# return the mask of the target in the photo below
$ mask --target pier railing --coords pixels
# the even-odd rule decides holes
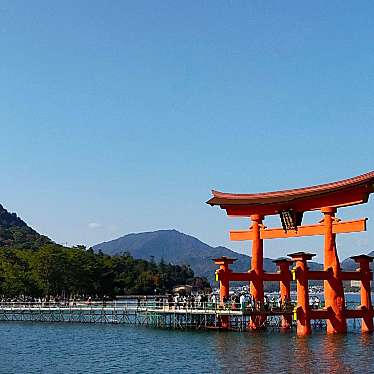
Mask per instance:
[[[211,312],[214,311],[220,312],[227,311],[231,311],[247,313],[292,313],[296,303],[290,302],[283,304],[271,301],[267,303],[260,303],[254,304],[246,303],[242,304],[230,302],[225,303],[207,302],[171,302],[165,299],[157,301],[158,300],[140,301],[129,299],[131,300],[111,301],[58,301],[26,302],[19,301],[11,302],[6,302],[0,301],[0,309],[54,309],[58,308],[63,309],[117,309],[145,311],[150,310],[155,310],[167,312],[170,311],[207,311]],[[312,309],[321,309],[325,307],[323,301],[317,302],[311,300],[310,305]],[[346,302],[346,309],[351,310],[359,308],[359,302]]]
[[[33,302],[0,302],[0,321],[58,322],[79,323],[106,323],[127,324],[178,329],[218,329],[225,328],[222,321],[228,322],[229,329],[237,331],[246,331],[253,316],[266,316],[264,326],[274,329],[281,329],[282,318],[287,315],[291,318],[293,314],[295,304],[280,305],[275,303],[270,303],[266,305],[241,305],[233,303],[220,304],[212,302],[199,302],[193,303],[162,300],[132,300],[103,302],[99,301]],[[322,320],[313,320],[311,325],[315,328],[324,328],[326,322]],[[360,319],[353,319],[353,327],[360,326]],[[291,326],[295,326],[295,319]]]

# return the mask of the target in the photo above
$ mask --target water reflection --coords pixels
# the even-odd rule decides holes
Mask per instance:
[[[277,332],[260,333],[217,333],[215,348],[219,367],[224,372],[249,373],[275,373],[279,374],[288,373],[322,374],[327,373],[337,374],[364,373],[374,373],[374,363],[373,356],[374,340],[372,335],[363,335],[350,333],[346,335],[328,335],[324,332],[318,332],[309,337],[297,337],[294,333],[288,334],[281,334]]]
[[[324,349],[322,352],[321,358],[324,362],[324,366],[329,367],[329,371],[334,374],[337,373],[345,373],[349,374],[354,372],[352,367],[349,361],[350,350],[349,343],[349,335],[326,335],[323,345]]]
[[[187,331],[181,331],[113,325],[54,324],[42,323],[0,323],[0,373],[63,373],[68,372],[91,373],[143,373],[162,374],[175,372],[179,374],[204,373],[234,373],[277,374],[374,373],[374,336],[351,333],[344,335],[329,336],[324,332],[314,332],[310,337],[299,338],[293,333],[268,332],[250,333]]]

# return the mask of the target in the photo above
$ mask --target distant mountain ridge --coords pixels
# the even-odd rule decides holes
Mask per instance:
[[[347,271],[353,271],[357,269],[357,264],[353,259],[349,258],[348,258],[343,261],[342,261],[341,265],[342,269],[346,270]],[[367,254],[374,257],[374,250]],[[374,263],[371,263],[370,266],[371,270],[374,270]]]
[[[92,246],[95,251],[101,250],[104,254],[114,255],[128,252],[134,257],[148,260],[153,257],[156,262],[162,260],[175,264],[185,264],[190,265],[196,276],[204,276],[211,282],[214,277],[214,273],[217,267],[212,260],[212,258],[223,256],[236,258],[237,260],[232,266],[233,271],[244,272],[249,270],[252,257],[235,252],[225,247],[212,247],[205,243],[194,237],[180,232],[176,230],[159,230],[159,231],[136,233],[132,233],[116,239]],[[273,272],[277,270],[273,260],[268,258],[264,258],[264,271]],[[310,262],[310,267],[315,270],[322,269],[322,264]]]

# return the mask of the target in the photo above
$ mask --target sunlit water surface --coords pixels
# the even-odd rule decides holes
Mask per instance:
[[[314,332],[312,336],[307,338],[299,338],[293,334],[283,334],[278,332],[256,333],[177,331],[119,325],[103,325],[56,323],[1,322],[0,327],[0,373],[191,373],[374,373],[374,336],[357,333],[335,336],[328,336],[323,332]]]

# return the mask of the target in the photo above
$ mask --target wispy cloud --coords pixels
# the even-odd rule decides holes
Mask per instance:
[[[102,225],[100,223],[92,222],[88,224],[88,228],[92,229],[96,229],[102,227]]]

